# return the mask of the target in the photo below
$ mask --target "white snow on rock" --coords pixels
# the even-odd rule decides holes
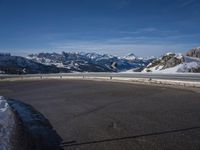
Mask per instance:
[[[132,53],[127,56],[124,56],[123,59],[131,61],[132,60],[134,60],[138,58],[133,54]]]
[[[152,63],[151,63],[141,72],[147,72],[149,71],[155,73],[179,73],[177,72],[183,73],[190,72],[191,69],[196,69],[200,68],[200,59],[198,58],[191,57],[187,56],[184,56],[180,54],[176,54],[175,56],[177,59],[181,59],[184,58],[184,62],[175,66],[176,67],[166,68],[168,69],[163,69],[164,66],[162,65],[157,65],[153,67],[149,68],[147,67],[151,66]]]
[[[150,70],[151,72],[158,73],[161,71],[164,66],[162,65],[158,65],[156,66],[149,68],[151,69],[146,68],[141,72],[149,72],[146,70]]]
[[[146,73],[144,72],[161,73],[176,73],[181,72],[179,73],[194,72],[199,72],[200,66],[200,59],[196,57],[194,57],[186,56],[180,53],[175,53],[169,52],[158,58],[154,61],[148,64],[141,72]]]
[[[11,145],[10,141],[11,137],[15,122],[14,119],[14,115],[12,111],[4,97],[0,96],[0,150],[11,150]]]
[[[183,72],[188,72],[192,69],[196,69],[200,68],[200,63],[196,62],[191,62],[187,63],[183,63],[171,68],[169,68],[162,70],[157,71],[160,73],[175,73],[180,72],[185,73]]]
[[[176,53],[174,57],[176,57],[178,59],[182,59],[184,57],[181,53],[177,53],[177,55]]]

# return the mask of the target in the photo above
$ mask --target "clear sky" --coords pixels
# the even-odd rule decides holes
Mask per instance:
[[[30,53],[45,52],[78,51],[104,53],[119,55],[125,55],[129,53],[134,53],[140,56],[149,56],[153,55],[158,56],[168,51],[177,52],[184,52],[189,49],[195,47],[200,46],[200,0],[0,0],[0,52],[10,52],[17,55],[22,55]]]

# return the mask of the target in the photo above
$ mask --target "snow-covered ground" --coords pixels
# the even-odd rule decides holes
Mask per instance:
[[[5,72],[0,70],[0,74],[4,74]]]
[[[183,73],[188,72],[192,69],[195,69],[200,68],[200,63],[196,62],[191,62],[187,63],[183,63],[178,65],[177,66],[165,69],[159,69],[163,67],[161,66],[152,67],[151,70],[153,73],[179,73],[177,72]],[[145,72],[147,71],[142,71]]]
[[[176,54],[175,57],[178,59],[182,59],[183,57],[184,61],[184,62],[177,65],[176,66],[164,69],[162,68],[165,67],[161,64],[155,65],[157,66],[151,67],[149,67],[151,68],[147,67],[152,65],[151,63],[141,72],[145,73],[143,72],[161,73],[180,73],[178,72],[182,73],[191,72],[191,70],[197,69],[200,68],[200,60],[199,58],[184,56],[180,54]]]
[[[0,97],[0,150],[11,150],[11,145],[10,141],[11,137],[14,127],[15,124],[14,115],[5,98],[1,96]]]

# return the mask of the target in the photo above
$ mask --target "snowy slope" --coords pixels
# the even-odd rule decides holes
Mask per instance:
[[[185,56],[181,54],[168,53],[154,61],[147,66],[142,72],[146,72],[161,73],[169,73],[186,72],[200,72],[200,59],[198,58],[193,57]]]
[[[200,68],[200,62],[191,62],[187,63],[183,63],[171,68],[164,69],[164,70],[155,71],[153,72],[166,73],[175,73],[180,72],[184,73],[189,72],[200,72],[198,71]]]
[[[23,57],[18,56],[4,55],[0,55],[0,73],[13,74],[18,74],[35,73],[55,73],[64,72],[68,72],[68,70],[66,69],[60,69],[54,66],[50,66],[42,64],[38,62],[33,61]]]
[[[15,122],[14,119],[14,115],[11,110],[11,109],[8,104],[6,100],[1,95],[0,97],[0,150],[11,150],[12,148],[10,141],[12,134]]]

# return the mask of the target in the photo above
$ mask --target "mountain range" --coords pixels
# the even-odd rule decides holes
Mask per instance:
[[[144,59],[136,57],[134,54],[130,54],[127,56],[123,57],[119,57],[111,55],[106,54],[88,53],[78,52],[72,53],[62,52],[62,54],[54,53],[42,53],[29,55],[27,58],[30,60],[46,65],[51,66],[55,66],[59,68],[64,68],[70,71],[71,72],[117,72],[130,69],[139,69],[143,68],[147,65],[153,60],[151,59]]]
[[[133,54],[130,54],[126,56],[122,57],[112,56],[114,55],[92,53],[74,52],[50,53],[45,53],[31,54],[26,57],[14,56],[9,55],[11,54],[5,53],[0,53],[0,74],[25,74],[48,73],[59,73],[82,72],[124,72],[128,73],[133,72],[165,72],[169,73],[174,72],[200,72],[200,47],[193,49],[189,50],[186,54],[181,54],[169,53],[165,54],[159,58],[152,57],[148,58],[144,58],[138,57]]]

